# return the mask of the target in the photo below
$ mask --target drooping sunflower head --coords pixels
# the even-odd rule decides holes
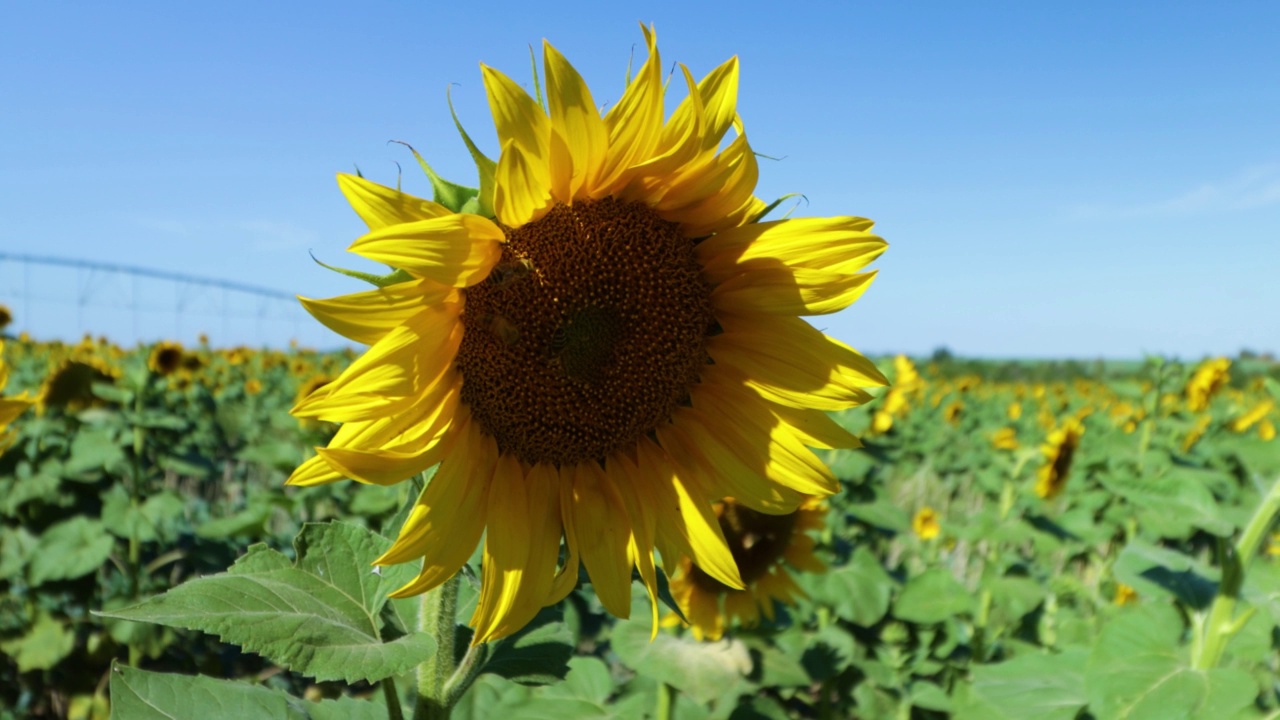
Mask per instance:
[[[1058,496],[1066,486],[1072,464],[1084,430],[1083,426],[1076,417],[1068,417],[1056,428],[1050,432],[1045,442],[1041,447],[1043,462],[1039,469],[1035,491],[1038,496],[1047,500]]]
[[[754,627],[762,617],[773,621],[776,611],[775,603],[792,606],[804,594],[791,575],[793,570],[818,573],[825,572],[826,566],[814,553],[815,541],[807,532],[822,528],[826,511],[825,502],[810,497],[793,513],[774,515],[759,513],[728,499],[716,505],[719,523],[741,575],[745,588],[728,587],[686,557],[679,560],[670,585],[672,596],[680,607],[694,636],[699,639],[718,640],[735,622],[742,627]]]
[[[681,66],[688,95],[665,121],[663,69],[652,30],[644,30],[650,56],[605,115],[575,69],[549,44],[544,45],[545,104],[496,69],[481,67],[500,146],[498,161],[490,160],[462,133],[481,175],[478,189],[443,181],[423,162],[436,193],[432,202],[347,174],[338,184],[369,229],[350,249],[396,269],[373,290],[327,300],[302,299],[306,308],[330,329],[371,347],[332,382],[300,399],[295,415],[342,423],[333,440],[289,479],[296,486],[346,479],[392,484],[440,464],[381,565],[422,558],[422,574],[397,594],[423,593],[453,575],[485,536],[481,594],[474,619],[477,643],[508,634],[570,590],[583,563],[604,606],[621,617],[629,614],[631,568],[637,568],[652,597],[656,592],[655,546],[666,557],[690,556],[708,576],[728,587],[743,587],[743,578],[711,503],[730,495],[749,511],[782,516],[796,511],[808,496],[829,496],[839,484],[810,448],[856,448],[858,441],[825,414],[863,404],[886,379],[866,358],[808,325],[800,316],[835,312],[856,301],[875,275],[864,268],[886,248],[867,220],[850,216],[758,222],[767,206],[753,195],[758,168],[736,112],[738,61],[732,58],[698,82]]]
[[[114,383],[121,374],[119,370],[97,357],[79,353],[75,357],[64,360],[44,381],[37,395],[37,413],[44,414],[49,408],[57,408],[69,413],[76,413],[91,407],[100,407],[108,404],[93,392],[93,386],[98,383]]]
[[[148,368],[158,376],[169,376],[182,369],[185,355],[184,349],[181,343],[170,341],[161,341],[153,346],[148,356]]]

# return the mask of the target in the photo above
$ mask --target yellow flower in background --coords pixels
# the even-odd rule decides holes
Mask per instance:
[[[867,219],[843,217],[756,222],[767,206],[753,195],[758,168],[736,112],[738,61],[732,58],[698,82],[681,66],[689,94],[664,123],[664,72],[653,31],[645,29],[649,58],[604,117],[575,68],[545,43],[546,106],[501,72],[481,68],[501,148],[496,164],[463,137],[480,170],[480,190],[453,209],[351,175],[339,175],[339,186],[371,231],[351,245],[352,252],[399,269],[383,288],[327,300],[302,299],[307,309],[330,329],[371,347],[336,379],[295,406],[295,416],[343,423],[328,447],[293,473],[290,484],[309,486],[347,478],[387,486],[440,464],[380,565],[422,560],[421,575],[394,593],[398,598],[428,591],[456,573],[484,535],[481,591],[472,621],[477,644],[510,634],[572,590],[582,563],[603,605],[616,616],[629,615],[632,567],[656,597],[655,546],[665,558],[690,557],[710,578],[733,589],[746,587],[711,502],[729,496],[753,512],[784,514],[839,489],[834,475],[809,448],[851,448],[859,442],[825,414],[863,404],[886,379],[868,359],[810,326],[801,316],[835,312],[857,300],[875,275],[862,270],[887,247]]]
[[[1059,495],[1066,485],[1072,463],[1080,441],[1084,428],[1076,418],[1069,417],[1050,433],[1041,449],[1044,460],[1039,470],[1034,492],[1043,499],[1051,499]]]
[[[951,425],[958,425],[964,408],[963,401],[955,400],[947,405],[943,412],[944,419]]]
[[[181,369],[185,358],[184,349],[181,343],[169,341],[161,341],[152,347],[148,357],[148,368],[154,373],[161,376],[169,376]]]
[[[0,304],[0,332],[3,332],[8,325],[12,323],[13,319],[12,311],[5,304]]]
[[[1012,427],[1005,427],[999,429],[992,434],[992,445],[995,449],[1004,450],[1015,450],[1019,447],[1016,430]]]
[[[1022,417],[1022,403],[1015,401],[1009,404],[1006,412],[1007,416],[1010,421],[1016,421]]]
[[[1264,421],[1269,413],[1275,408],[1275,400],[1266,398],[1260,401],[1244,414],[1231,421],[1229,427],[1233,432],[1240,433],[1247,432],[1251,427]]]
[[[1212,396],[1229,381],[1229,369],[1232,362],[1226,358],[1217,358],[1201,363],[1186,384],[1184,392],[1188,409],[1194,412],[1198,412],[1206,409]]]
[[[879,409],[874,413],[871,428],[874,433],[881,434],[889,431],[893,426],[895,418],[904,415],[909,408],[908,402],[904,391],[895,385],[885,394],[884,399]]]
[[[906,355],[897,355],[894,359],[894,366],[895,372],[893,386],[903,391],[913,391],[923,387],[923,381],[912,361]]]
[[[911,523],[913,533],[923,540],[931,540],[937,537],[941,531],[941,526],[936,511],[927,506],[920,509],[913,517]]]
[[[1259,423],[1257,432],[1260,439],[1265,442],[1273,440],[1277,434],[1276,427],[1270,419],[1264,419]]]
[[[36,403],[24,393],[16,397],[0,397],[0,454],[10,447],[16,435],[9,426],[31,406]],[[4,390],[8,382],[9,368],[4,358],[4,341],[0,339],[0,393]]]
[[[796,585],[789,569],[818,573],[825,572],[827,566],[813,553],[815,541],[805,532],[823,527],[826,508],[821,501],[811,498],[803,502],[796,512],[783,515],[762,514],[730,500],[715,505],[719,524],[740,573],[744,588],[728,587],[687,557],[681,558],[670,582],[670,593],[687,619],[695,639],[718,640],[734,621],[745,628],[759,624],[761,615],[772,621],[775,616],[775,602],[791,605],[805,593]]]
[[[1135,589],[1122,583],[1117,583],[1113,603],[1118,606],[1122,606],[1138,602],[1139,597]]]
[[[262,391],[263,387],[262,382],[257,378],[250,378],[245,381],[244,386],[245,393],[249,395],[257,395]]]

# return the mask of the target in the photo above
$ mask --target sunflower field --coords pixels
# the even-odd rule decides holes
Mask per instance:
[[[519,633],[485,644],[453,717],[638,718],[1259,718],[1280,716],[1280,538],[1273,537],[1280,473],[1276,364],[1259,359],[1097,364],[964,362],[941,353],[929,360],[880,359],[894,383],[868,406],[833,416],[863,439],[863,448],[825,450],[842,491],[791,516],[769,516],[721,502],[718,515],[748,587],[734,591],[692,568],[663,583],[657,630],[638,576],[629,620],[610,615],[585,574],[563,601],[542,611]],[[367,565],[392,544],[413,490],[409,483],[284,486],[289,474],[332,437],[334,425],[290,417],[288,409],[350,365],[353,353],[183,347],[173,342],[126,350],[99,339],[68,345],[17,338],[5,342],[4,452],[0,459],[0,703],[5,717],[404,718],[416,667],[438,648],[419,629],[419,602],[387,595],[414,574],[396,565],[372,575]],[[479,596],[479,553],[466,565],[456,603],[470,610]],[[460,623],[455,651],[462,658],[470,630]]]

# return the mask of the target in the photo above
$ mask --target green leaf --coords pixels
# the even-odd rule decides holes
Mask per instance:
[[[0,650],[15,660],[19,672],[51,669],[70,653],[75,645],[75,633],[62,622],[55,619],[47,612],[41,611],[34,622],[25,634],[20,637],[0,642]]]
[[[258,538],[266,534],[265,527],[274,507],[267,501],[251,501],[249,505],[233,515],[211,519],[195,527],[195,534],[199,537],[207,539],[222,539],[234,537],[245,537]]]
[[[399,565],[381,576],[371,572],[370,562],[389,547],[389,541],[362,529],[335,523],[306,525],[296,541],[298,560],[294,566],[283,567],[278,552],[257,548],[227,573],[192,580],[134,607],[100,613],[106,617],[149,622],[209,632],[293,670],[322,680],[373,681],[408,670],[433,655],[435,640],[425,633],[414,633],[383,643],[379,615],[388,593],[411,576],[413,568]]]
[[[6,580],[19,575],[33,556],[39,544],[39,539],[22,526],[12,528],[5,526],[0,526],[0,580]]]
[[[1020,656],[1006,662],[990,665],[978,665],[973,668],[971,683],[960,698],[953,717],[957,720],[1073,720],[1087,703],[1083,668],[1089,652],[1082,648],[1073,648],[1058,654],[1032,654]]]
[[[677,638],[662,632],[650,642],[651,631],[647,619],[618,622],[610,638],[612,647],[624,664],[636,672],[669,684],[685,693],[698,702],[707,703],[721,696],[744,681],[744,677],[753,670],[748,648],[740,641],[729,639],[713,642],[698,642],[687,636]]]
[[[109,532],[123,539],[134,537],[143,542],[150,542],[168,536],[174,521],[184,513],[185,503],[174,493],[165,491],[147,498],[140,506],[133,506],[127,492],[121,484],[112,486],[103,496],[102,520]]]
[[[107,560],[114,546],[115,540],[106,530],[102,522],[82,516],[78,516],[51,527],[40,537],[39,544],[28,566],[28,580],[33,587],[48,581],[72,579],[94,572]]]
[[[104,470],[109,473],[119,473],[126,463],[126,456],[110,427],[83,427],[75,434],[62,469],[64,475],[74,478],[91,472]]]
[[[1258,688],[1248,673],[1233,669],[1193,670],[1187,664],[1187,651],[1177,643],[1183,630],[1181,616],[1169,605],[1144,604],[1124,611],[1104,626],[1090,655],[1086,670],[1086,685],[1090,708],[1098,717],[1137,720],[1169,720],[1175,718],[1194,720],[1217,720],[1230,717],[1254,702]]]
[[[947,569],[932,568],[907,582],[893,606],[893,613],[896,618],[910,622],[928,624],[941,622],[952,616],[973,612],[974,599],[969,590],[956,580]]]
[[[568,661],[573,654],[573,635],[562,620],[562,611],[557,607],[549,607],[540,611],[529,624],[515,634],[492,643],[489,656],[481,672],[494,674],[524,685],[542,685],[556,682],[564,678],[569,671]]]
[[[879,622],[887,613],[895,583],[883,567],[880,560],[865,546],[858,546],[847,565],[832,568],[822,575],[803,575],[800,580],[806,584],[812,600],[831,607],[839,617],[864,627],[870,627]]]
[[[204,677],[150,672],[118,665],[111,670],[110,689],[112,717],[130,720],[185,720],[197,716],[203,720],[242,720],[249,718],[300,720],[386,720],[386,709],[381,705],[348,697],[330,701],[312,702],[289,696],[283,692],[241,682]],[[192,711],[199,707],[198,715]]]
[[[320,266],[343,275],[367,282],[377,287],[384,287],[409,280],[413,277],[407,271],[400,269],[394,269],[388,274],[380,275],[342,268],[324,263],[313,256],[312,260]]]
[[[1113,566],[1112,571],[1117,580],[1133,588],[1143,597],[1172,597],[1192,609],[1201,610],[1206,609],[1216,596],[1220,571],[1179,552],[1135,540],[1129,543],[1121,552]]]
[[[595,703],[603,706],[614,691],[614,683],[608,667],[601,659],[593,657],[579,656],[568,660],[569,671],[563,682],[546,686],[543,695],[547,697],[556,697],[575,698]]]
[[[460,185],[441,178],[427,163],[417,150],[407,143],[402,141],[392,141],[409,149],[430,181],[433,189],[433,200],[456,213],[463,212],[463,206],[472,199],[477,197],[479,193],[478,189]]]

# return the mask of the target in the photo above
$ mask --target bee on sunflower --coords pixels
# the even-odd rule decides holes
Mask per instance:
[[[433,202],[352,175],[339,175],[339,187],[369,228],[349,249],[395,269],[374,290],[303,304],[321,323],[369,348],[334,380],[296,404],[294,415],[342,424],[331,442],[292,474],[289,484],[308,486],[345,479],[390,485],[439,465],[380,565],[421,561],[420,576],[394,593],[397,598],[430,591],[454,575],[484,537],[480,594],[471,623],[476,644],[509,635],[572,590],[582,564],[604,606],[616,616],[629,615],[632,567],[648,589],[657,620],[655,547],[664,559],[688,557],[709,577],[732,590],[747,587],[712,503],[728,496],[752,512],[781,517],[839,489],[838,481],[811,448],[857,448],[859,441],[826,414],[863,404],[886,379],[867,358],[810,326],[801,316],[833,313],[855,302],[876,275],[864,270],[887,246],[863,217],[761,220],[772,207],[753,196],[759,169],[737,113],[738,61],[734,57],[698,81],[681,65],[688,95],[665,121],[663,66],[652,29],[643,28],[649,57],[603,116],[581,76],[555,48],[544,42],[545,96],[533,97],[497,69],[481,69],[501,148],[496,162],[485,156],[458,125],[480,173],[478,190],[443,181],[422,162],[436,192]]]

